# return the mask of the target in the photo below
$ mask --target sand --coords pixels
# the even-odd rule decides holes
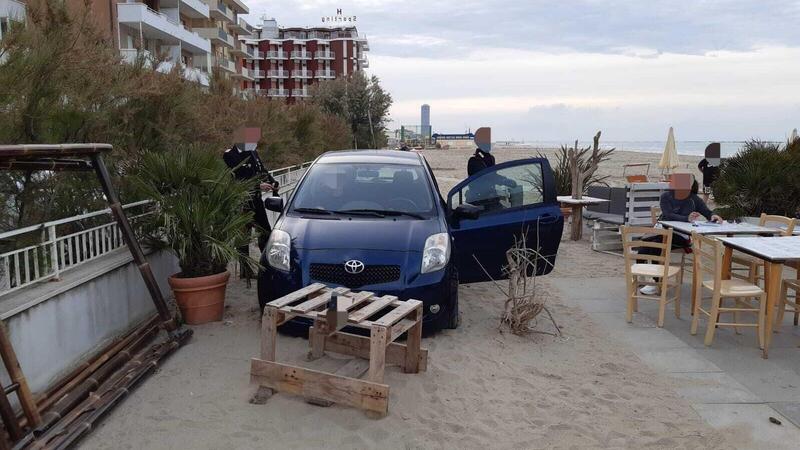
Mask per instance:
[[[458,449],[583,448],[748,448],[748,442],[739,432],[712,430],[674,390],[673,381],[652,371],[624,345],[611,339],[580,309],[565,306],[552,281],[558,278],[613,276],[623,273],[620,258],[590,251],[588,242],[562,242],[555,272],[541,279],[540,288],[564,334],[560,337],[538,334],[519,337],[498,329],[503,297],[490,282],[461,286],[462,327],[423,339],[423,345],[430,350],[428,372],[404,375],[397,367],[387,368],[386,383],[391,385],[389,415],[381,420],[368,419],[361,411],[336,405],[326,408],[309,405],[297,398],[279,393],[262,406],[247,403],[257,388],[249,384],[249,358],[258,355],[259,321],[255,289],[247,289],[239,279],[231,282],[224,322],[195,327],[194,339],[165,362],[164,366],[141,386],[82,443],[85,448],[100,449],[179,448],[385,448],[389,449],[438,448]],[[463,175],[467,154],[426,153],[440,180]],[[280,337],[277,359],[302,364],[308,343],[301,338]],[[523,151],[497,152],[498,161],[527,156]],[[321,367],[331,368],[344,362],[327,357]],[[545,319],[535,325],[542,331],[554,331]],[[658,156],[645,154],[636,157],[646,161]],[[615,173],[616,168],[602,168]]]

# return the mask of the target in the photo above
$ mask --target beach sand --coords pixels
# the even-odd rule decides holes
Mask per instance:
[[[565,305],[552,280],[609,276],[622,276],[622,259],[590,251],[588,241],[562,241],[555,271],[540,280],[539,287],[564,335],[559,337],[536,333],[520,337],[498,329],[504,296],[489,282],[460,287],[462,326],[422,339],[429,352],[428,372],[404,375],[397,367],[387,368],[386,382],[390,387],[389,415],[381,420],[368,419],[360,410],[335,405],[325,408],[310,405],[295,397],[278,393],[262,406],[247,403],[257,388],[249,383],[249,359],[259,354],[259,318],[255,288],[246,289],[243,282],[232,279],[224,322],[195,327],[195,338],[166,361],[161,369],[136,390],[82,443],[85,449],[187,448],[372,448],[401,449],[424,448],[473,449],[595,448],[749,448],[749,440],[742,430],[716,430],[707,425],[687,402],[676,394],[674,381],[654,372],[623,344],[608,337],[583,310]],[[440,181],[463,178],[468,152],[425,152]],[[301,338],[279,337],[278,360],[302,365],[309,344]],[[621,163],[628,154],[633,160],[654,161],[658,155],[619,153],[608,166]],[[520,150],[495,152],[498,162],[532,155]],[[344,362],[326,356],[321,367],[329,369]],[[552,333],[552,324],[540,318],[535,328]],[[603,166],[602,170],[618,177],[622,169]]]

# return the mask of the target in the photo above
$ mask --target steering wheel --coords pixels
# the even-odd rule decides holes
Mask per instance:
[[[399,211],[416,211],[419,209],[416,203],[409,199],[405,198],[393,198],[387,202],[387,209]]]

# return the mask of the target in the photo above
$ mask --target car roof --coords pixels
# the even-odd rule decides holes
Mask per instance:
[[[414,152],[391,150],[342,150],[328,152],[322,155],[318,158],[317,163],[375,163],[394,164],[417,165],[423,165],[420,156]]]

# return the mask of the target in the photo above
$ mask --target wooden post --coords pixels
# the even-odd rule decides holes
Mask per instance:
[[[420,365],[419,357],[421,344],[422,330],[422,308],[420,305],[415,313],[415,317],[418,322],[408,330],[407,334],[405,359],[403,365],[404,373],[419,373]]]
[[[275,361],[277,330],[277,308],[270,306],[265,306],[262,318],[261,350],[260,355],[262,360],[271,361]]]
[[[17,384],[17,393],[23,410],[28,420],[28,423],[35,427],[41,423],[41,416],[23,373],[15,352],[8,336],[6,325],[3,321],[0,321],[0,353],[7,371],[12,382]]]
[[[313,326],[309,330],[309,342],[311,349],[309,353],[308,360],[315,360],[321,358],[324,354],[325,339],[326,337],[327,331],[325,322],[320,320],[315,320]]]
[[[370,343],[370,353],[369,370],[367,380],[377,383],[383,383],[387,342],[387,327],[375,325],[371,326]]]

